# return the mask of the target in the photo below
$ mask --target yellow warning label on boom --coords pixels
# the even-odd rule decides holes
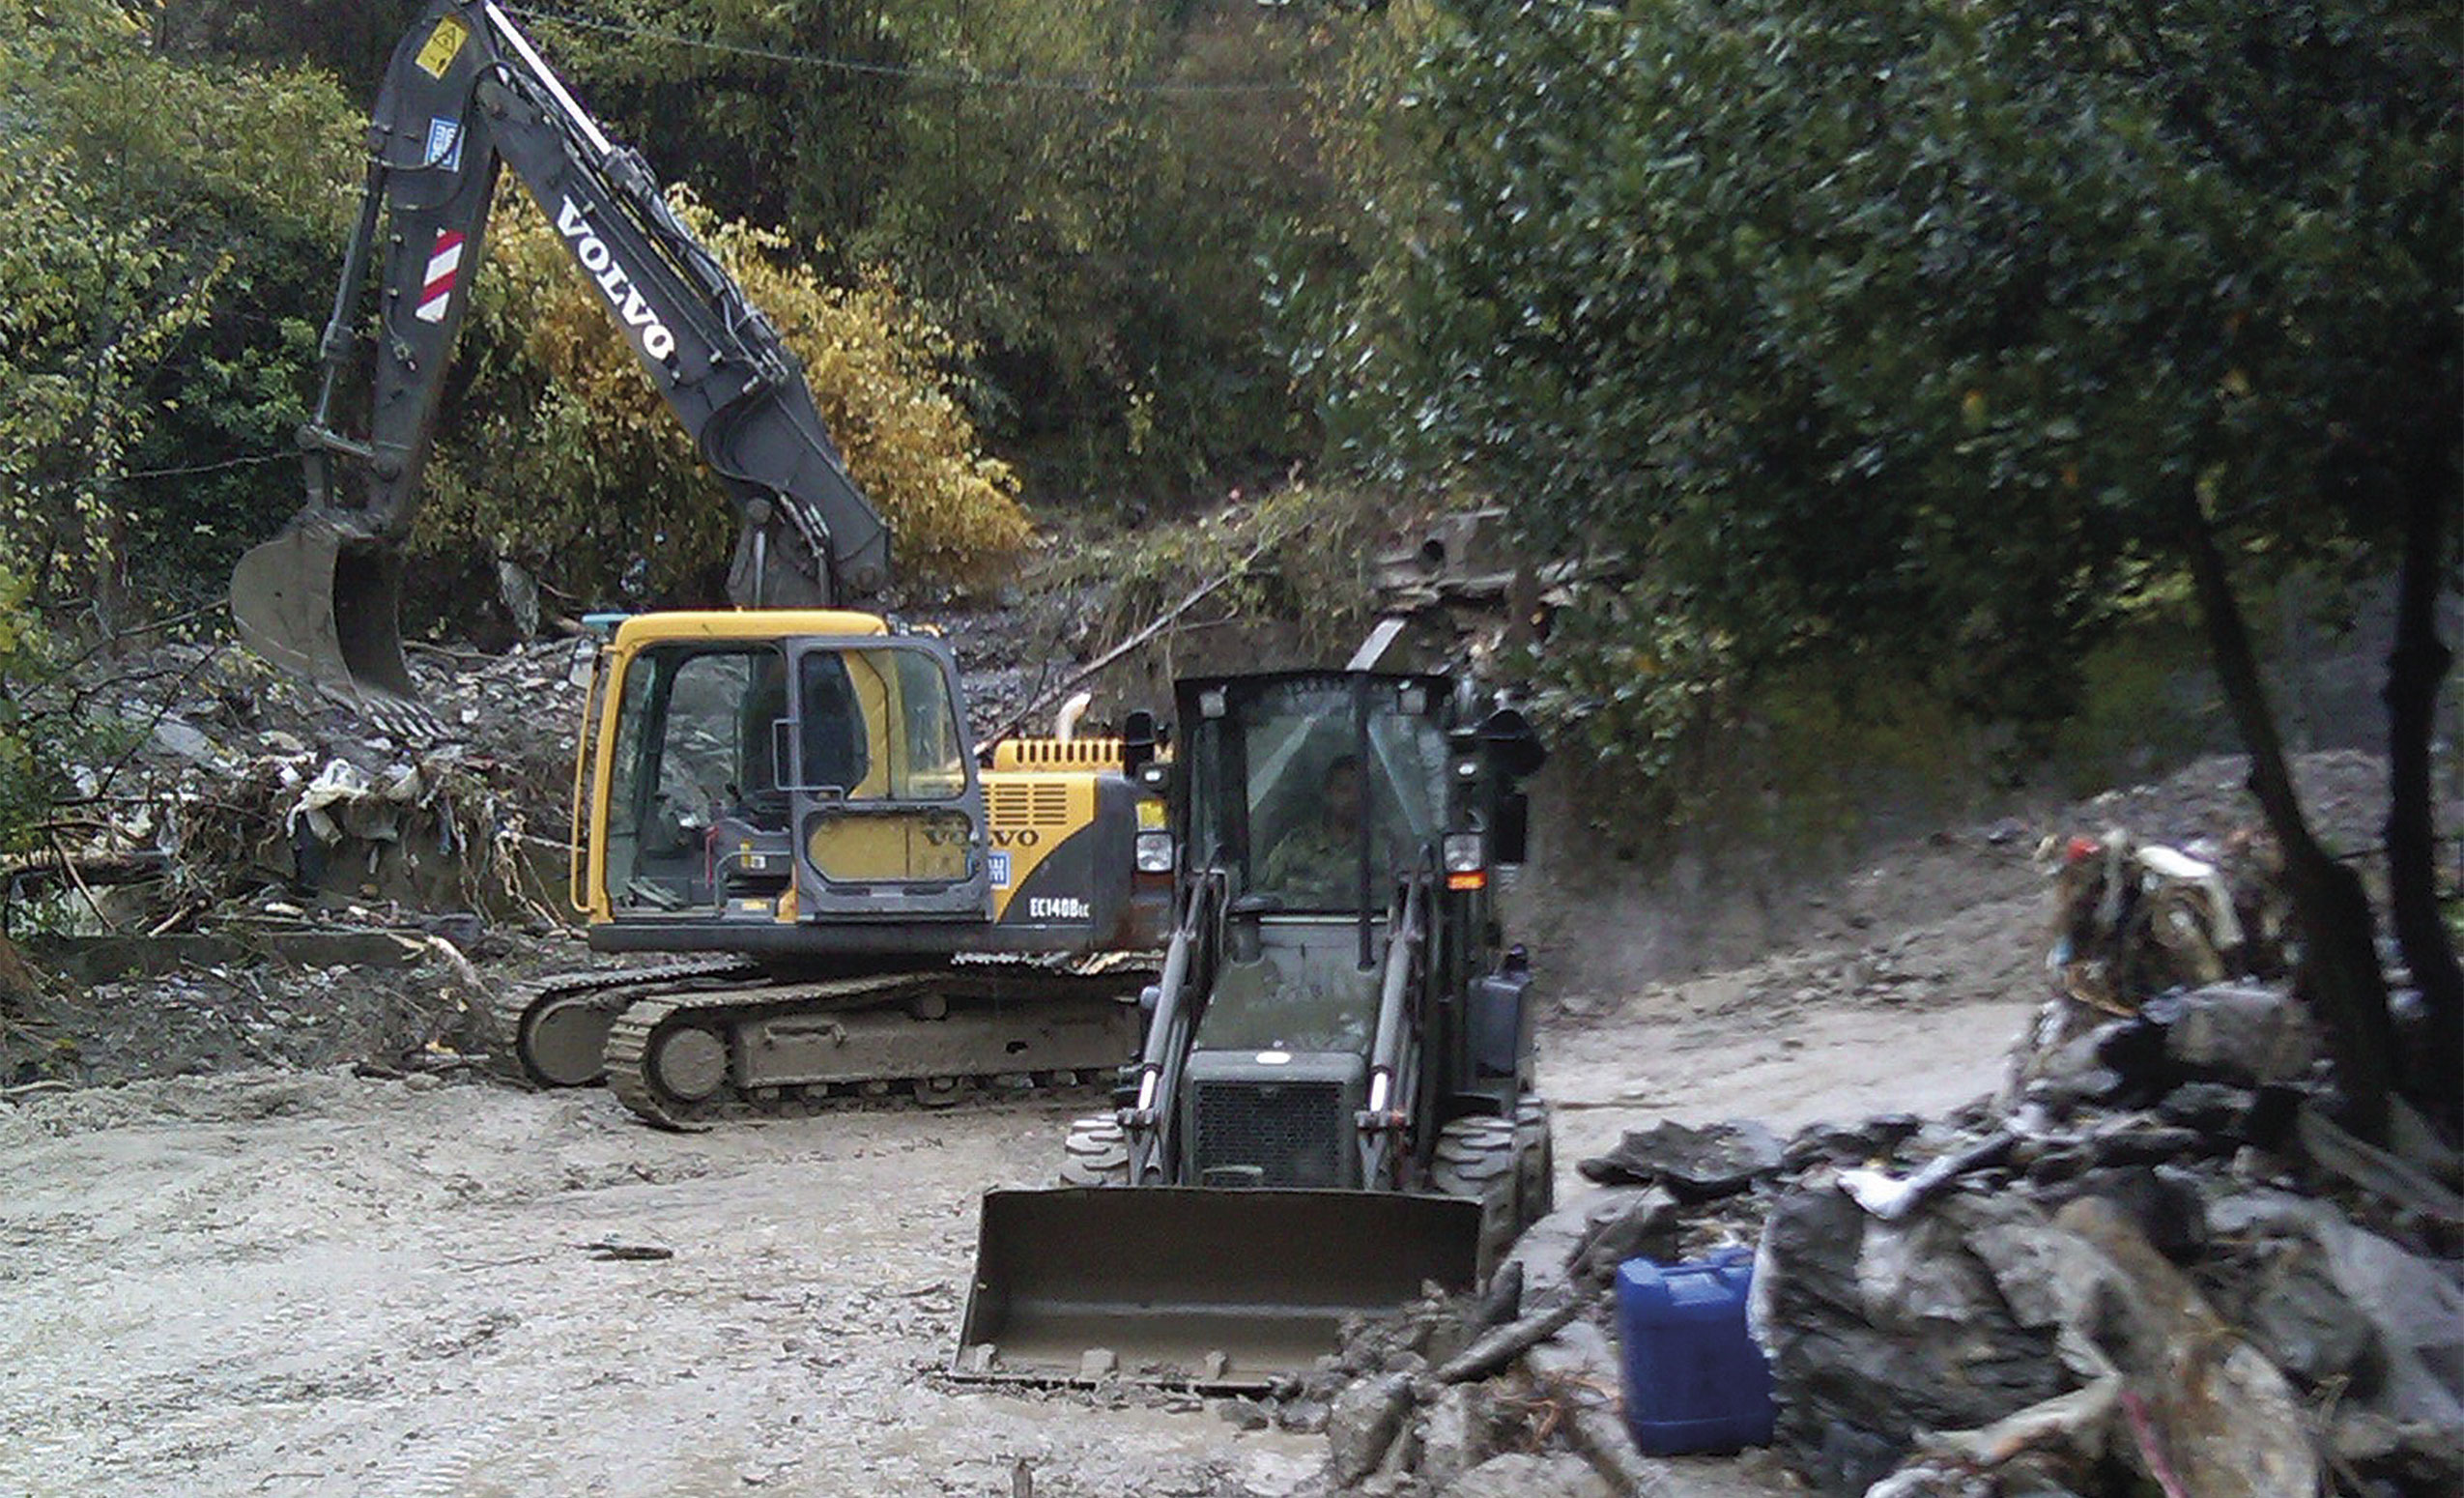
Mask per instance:
[[[416,65],[434,78],[442,78],[457,55],[468,38],[468,27],[451,15],[441,18],[415,58]]]

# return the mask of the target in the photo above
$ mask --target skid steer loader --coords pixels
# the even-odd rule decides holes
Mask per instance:
[[[1518,784],[1543,758],[1528,725],[1512,710],[1482,711],[1468,679],[1350,672],[1241,676],[1182,681],[1175,692],[1182,737],[1172,765],[1140,771],[1169,785],[1177,870],[1173,930],[1160,982],[1146,991],[1144,1049],[1112,1111],[1074,1125],[1058,1190],[988,1192],[983,1203],[978,1258],[952,1372],[964,1380],[1063,1383],[1112,1379],[1209,1389],[1263,1388],[1332,1349],[1342,1316],[1393,1310],[1430,1283],[1471,1290],[1552,1197],[1548,1113],[1534,1091],[1529,963],[1503,939],[1490,884],[1493,865],[1521,862],[1525,816]]]

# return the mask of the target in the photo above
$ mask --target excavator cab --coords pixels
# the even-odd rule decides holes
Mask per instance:
[[[1331,1350],[1343,1316],[1390,1311],[1431,1283],[1470,1290],[1549,1197],[1548,1128],[1533,1083],[1529,964],[1503,942],[1488,879],[1493,864],[1521,862],[1519,780],[1538,766],[1539,750],[1517,713],[1483,710],[1468,679],[1322,671],[1182,682],[1171,825],[1182,854],[1174,935],[1148,1006],[1144,1046],[1120,1108],[1074,1126],[1059,1191],[992,1191],[984,1199],[978,1264],[952,1373],[961,1378],[1038,1383],[1118,1379],[1207,1388],[1262,1388]]]
[[[932,637],[894,635],[874,616],[817,611],[647,615],[621,623],[602,660],[598,719],[577,804],[577,902],[597,923],[648,929],[674,939],[689,926],[727,945],[756,929],[833,916],[983,922],[990,896],[984,794],[961,736],[956,669],[947,648]]]

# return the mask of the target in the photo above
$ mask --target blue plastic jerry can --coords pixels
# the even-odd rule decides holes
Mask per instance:
[[[1627,1426],[1641,1452],[1655,1455],[1733,1451],[1770,1443],[1775,1417],[1769,1366],[1748,1331],[1746,1306],[1752,1276],[1752,1250],[1734,1248],[1704,1260],[1663,1266],[1644,1257],[1624,1261],[1618,1273],[1618,1313]]]

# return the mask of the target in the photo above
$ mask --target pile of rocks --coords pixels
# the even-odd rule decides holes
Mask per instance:
[[[1338,1360],[1253,1418],[1328,1430],[1330,1481],[1337,1491],[1383,1494],[1774,1492],[1772,1459],[1823,1494],[2106,1494],[2447,1493],[2464,1488],[2464,1166],[2401,1107],[2392,1147],[2364,1144],[2333,1121],[2295,1001],[2283,987],[2235,984],[2183,993],[2023,1062],[2015,1102],[1983,1101],[1945,1120],[1884,1116],[1849,1126],[1814,1125],[1784,1141],[1755,1123],[1642,1131],[1582,1169],[1609,1186],[1536,1225],[1518,1247],[1505,1281],[1530,1287],[1531,1312],[1446,1300],[1359,1330]],[[1758,1246],[1751,1321],[1774,1371],[1778,1435],[1764,1465],[1651,1459],[1637,1455],[1619,1419],[1612,1277],[1625,1258],[1687,1261],[1742,1244]]]
[[[1822,1494],[1935,1495],[2364,1495],[2464,1492],[2464,1159],[2400,1101],[2384,1145],[2348,1134],[2318,1037],[2292,990],[2263,856],[2210,860],[2109,838],[2073,842],[2055,861],[2054,994],[2016,1048],[2005,1086],[1942,1119],[1888,1115],[1780,1137],[1757,1122],[1652,1126],[1579,1167],[1602,1188],[1533,1228],[1513,1257],[1536,1312],[1516,1319],[1437,1303],[1363,1332],[1301,1399],[1329,1408],[1330,1480],[1342,1492],[1461,1494],[1493,1452],[1513,1455],[1521,1492],[1775,1492],[1773,1462]],[[1749,1244],[1756,1253],[1750,1320],[1772,1371],[1778,1422],[1767,1464],[1645,1459],[1623,1436],[1611,1288],[1623,1260],[1693,1261]],[[1445,1376],[1469,1345],[1530,1342],[1461,1381]]]
[[[2454,1153],[2399,1104],[2392,1147],[2369,1146],[2336,1126],[2305,1018],[2285,986],[2243,982],[2174,993],[2075,1037],[2023,1051],[2005,1099],[1958,1118],[1959,1138],[1925,1169],[1907,1148],[1871,1159],[1843,1151],[1791,1178],[1762,1234],[1754,1313],[1779,1387],[1781,1451],[1821,1491],[2106,1493],[2147,1485],[2168,1493],[2383,1492],[2464,1491],[2464,1173]],[[2055,1003],[2039,1032],[2058,1037],[2078,1019]]]

